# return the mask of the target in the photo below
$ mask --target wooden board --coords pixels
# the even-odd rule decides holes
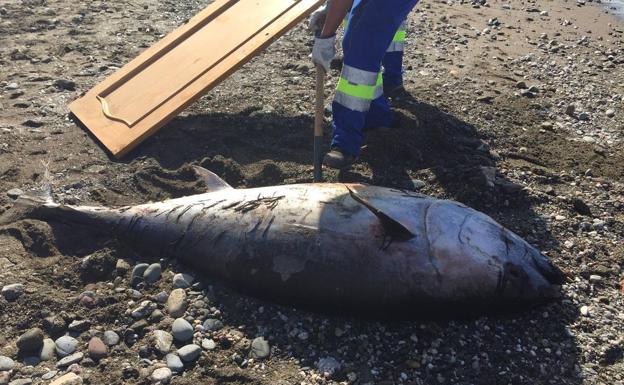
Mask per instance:
[[[219,83],[322,4],[325,0],[216,0],[186,24],[174,31],[78,99],[70,104],[70,110],[102,143],[114,156],[121,157],[169,121],[185,108]]]

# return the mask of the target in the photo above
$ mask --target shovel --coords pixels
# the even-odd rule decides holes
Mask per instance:
[[[323,129],[324,92],[325,72],[323,67],[319,65],[316,65],[316,84],[315,109],[314,132],[314,182],[317,183],[322,181],[322,153]]]

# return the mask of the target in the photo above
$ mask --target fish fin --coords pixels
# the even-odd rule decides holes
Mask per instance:
[[[372,212],[380,221],[386,233],[386,236],[390,237],[394,240],[399,241],[407,241],[415,237],[413,233],[403,225],[363,198],[358,195],[348,187],[347,188],[351,197],[356,201],[364,206]]]
[[[192,167],[197,177],[204,181],[206,185],[208,192],[216,191],[234,188],[214,173],[202,167],[194,165]]]

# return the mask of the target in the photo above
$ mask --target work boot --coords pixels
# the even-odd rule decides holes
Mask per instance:
[[[323,159],[323,164],[331,168],[338,169],[346,169],[350,167],[350,166],[357,161],[357,157],[343,152],[340,148],[336,147],[332,147],[331,151],[326,154]]]

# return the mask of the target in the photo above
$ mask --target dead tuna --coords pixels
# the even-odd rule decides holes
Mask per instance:
[[[91,225],[125,239],[138,248],[154,256],[174,257],[206,274],[223,279],[248,293],[286,303],[356,309],[411,309],[429,306],[440,308],[465,304],[471,307],[492,306],[518,301],[533,303],[555,297],[564,276],[545,256],[518,236],[485,215],[459,203],[393,189],[357,184],[302,184],[235,190],[209,171],[198,169],[208,185],[208,193],[129,207],[115,208],[60,205],[51,201],[22,196],[18,201],[37,208],[33,212],[46,219],[61,218],[78,223]]]

